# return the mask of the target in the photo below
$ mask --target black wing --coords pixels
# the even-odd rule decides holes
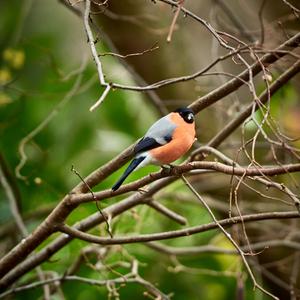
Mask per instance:
[[[165,143],[160,144],[153,138],[149,137],[145,137],[138,142],[134,149],[135,154],[153,149],[163,145],[164,144],[171,141],[172,138],[168,136],[167,135],[164,139]]]

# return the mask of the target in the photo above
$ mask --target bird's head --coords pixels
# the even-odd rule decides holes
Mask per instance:
[[[181,107],[183,108],[179,108],[174,111],[175,112],[179,114],[184,120],[185,122],[189,123],[193,123],[194,121],[194,111],[193,113],[192,109],[185,107]]]

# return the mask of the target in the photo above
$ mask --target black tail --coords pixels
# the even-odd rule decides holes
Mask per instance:
[[[134,169],[146,158],[142,156],[143,157],[140,157],[133,159],[123,174],[117,182],[113,185],[112,190],[115,191],[120,187],[125,180],[130,174],[130,173],[134,171]]]

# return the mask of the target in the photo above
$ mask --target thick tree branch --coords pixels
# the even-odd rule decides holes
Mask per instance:
[[[171,231],[167,232],[148,234],[133,236],[118,237],[110,238],[100,237],[85,233],[74,228],[64,224],[59,226],[59,230],[64,233],[74,238],[75,237],[82,240],[102,245],[107,245],[124,244],[145,242],[175,238],[193,235],[194,234],[203,232],[218,228],[218,225],[214,222],[207,224],[191,227],[184,229]],[[218,221],[221,226],[226,227],[235,224],[243,222],[245,223],[255,221],[274,219],[279,219],[300,218],[299,212],[271,212],[269,213],[262,213],[249,215],[239,216]]]
[[[132,183],[126,184],[120,187],[117,191],[107,190],[102,191],[94,193],[95,199],[89,194],[76,194],[71,197],[70,202],[77,205],[81,203],[97,200],[105,199],[131,191],[135,191],[142,187],[155,181],[163,178],[173,176],[177,178],[182,174],[189,172],[193,170],[213,170],[222,173],[230,175],[249,176],[274,176],[287,173],[298,172],[300,171],[300,164],[293,164],[278,166],[263,167],[259,168],[255,167],[247,167],[229,166],[219,162],[213,161],[199,161],[195,162],[189,162],[189,163],[174,167],[169,170],[164,170],[150,174]]]

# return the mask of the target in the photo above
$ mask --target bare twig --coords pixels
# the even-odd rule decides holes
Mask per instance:
[[[95,62],[97,68],[99,79],[100,84],[104,86],[108,85],[107,84],[105,80],[101,60],[99,59],[97,51],[95,45],[93,34],[89,23],[90,21],[90,10],[91,2],[90,0],[86,0],[85,2],[84,21],[84,26],[87,34],[88,40],[88,42],[90,46],[93,58]]]
[[[183,256],[199,255],[207,253],[219,254],[234,255],[240,254],[236,249],[223,248],[218,246],[210,245],[197,246],[183,247],[173,247],[165,245],[161,243],[155,242],[147,242],[145,245],[148,247],[157,251],[168,255]],[[270,240],[262,242],[254,243],[251,244],[251,249],[256,251],[260,251],[269,249],[275,247],[284,247],[293,249],[300,250],[300,243],[288,240],[282,239],[284,240]],[[240,246],[240,247],[243,252],[247,252],[248,247]],[[247,255],[247,253],[244,254]]]
[[[190,107],[196,112],[200,111],[228,95],[232,92],[238,89],[243,83],[238,79],[233,79],[219,87],[213,91],[195,101]],[[261,71],[261,63],[267,65],[272,63],[278,60],[281,56],[281,54],[275,55],[274,56],[270,53],[261,58],[259,62],[254,63],[251,67],[253,77]],[[298,33],[285,42],[276,49],[280,51],[290,47],[298,47],[300,40],[300,33]],[[246,71],[241,72],[237,77],[242,79],[246,81],[249,80],[249,70],[244,70]],[[293,73],[292,77],[298,72],[297,67],[293,69]]]
[[[299,16],[298,14],[300,13],[300,9],[299,9],[294,6],[289,2],[286,0],[282,0],[282,2],[283,2],[292,9],[292,10],[296,15],[298,18]]]
[[[96,204],[96,206],[99,212],[105,221],[106,225],[106,230],[112,239],[113,235],[111,231],[110,226],[110,225],[108,221],[108,217],[104,215],[104,214],[101,209],[95,196],[93,191],[92,190],[83,178],[74,167],[75,166],[72,166],[71,171],[75,173],[80,179],[87,187],[93,198]]]
[[[215,137],[209,141],[208,146],[216,147],[237,128],[250,116],[253,110],[253,105],[251,104],[244,110],[234,119],[227,124]],[[268,100],[268,94],[272,95],[281,87],[298,73],[300,72],[300,61],[298,61],[293,65],[281,75],[278,79],[274,81],[270,87],[269,91],[265,91],[261,94],[259,98],[259,102],[264,103]],[[255,110],[257,110],[259,106],[255,105]],[[300,33],[299,35],[299,42],[300,40]]]
[[[112,56],[120,58],[126,58],[131,57],[140,56],[145,54],[156,50],[160,48],[159,47],[156,42],[155,44],[148,49],[141,51],[142,52],[131,53],[124,55],[112,52],[107,52],[99,54],[100,58],[102,56]]]
[[[238,19],[237,15],[232,11],[231,7],[227,4],[226,5],[226,1],[222,0],[215,0],[215,1],[222,9],[227,15],[229,19],[233,24],[239,31],[240,34],[249,40],[249,41],[254,42],[254,39],[252,35],[248,33],[242,22]]]
[[[185,218],[177,213],[176,213],[160,203],[154,200],[150,200],[152,201],[147,202],[148,205],[169,218],[182,225],[186,225],[187,223],[187,222],[186,218]]]
[[[171,24],[167,38],[167,42],[171,42],[173,33],[175,28],[176,22],[180,12],[182,6],[184,2],[184,0],[179,0],[178,2],[178,6],[176,10]]]
[[[18,150],[21,157],[20,161],[16,167],[15,170],[16,177],[23,180],[26,180],[26,177],[20,173],[22,169],[26,163],[28,158],[25,149],[26,145],[37,135],[46,127],[59,112],[72,98],[78,91],[79,88],[82,81],[83,71],[85,69],[87,61],[84,57],[80,67],[82,72],[79,72],[75,81],[72,87],[58,104],[48,115],[41,123],[21,140],[19,144]]]
[[[65,281],[78,282],[83,283],[94,286],[105,286],[113,284],[138,283],[150,290],[161,297],[160,299],[167,300],[171,299],[166,295],[161,292],[154,286],[148,282],[149,281],[144,280],[140,277],[132,276],[129,272],[129,275],[124,277],[124,276],[118,278],[105,280],[89,279],[89,278],[72,275],[70,276],[62,276],[49,279],[32,283],[27,285],[16,287],[5,292],[0,294],[0,298],[3,298],[9,295],[39,287],[47,284],[54,283],[60,283]]]
[[[263,45],[265,40],[265,31],[264,24],[263,13],[265,5],[267,0],[262,0],[262,2],[258,13],[260,28],[260,45]]]
[[[275,296],[271,293],[266,290],[259,284],[258,284],[250,267],[246,259],[245,254],[239,246],[231,236],[224,228],[221,224],[216,218],[214,214],[202,197],[200,195],[193,187],[186,178],[182,175],[182,179],[200,201],[205,207],[214,221],[214,222],[219,229],[223,232],[225,236],[232,244],[236,249],[240,255],[245,266],[253,282],[254,288],[257,288],[267,295],[274,299],[280,300],[279,299],[279,298]],[[243,223],[244,223],[244,218],[240,216],[239,220]]]
[[[10,183],[5,174],[4,165],[4,161],[0,153],[0,181],[3,187],[9,201],[11,212],[14,219],[16,223],[18,229],[22,237],[23,238],[27,237],[29,233],[22,218],[21,214],[19,210],[17,200],[15,196],[15,192],[14,192]],[[46,283],[44,286],[43,284],[44,299],[46,300],[50,300],[50,289],[49,287]],[[45,279],[43,271],[41,267],[37,265],[36,269],[37,275],[40,280],[44,280]]]
[[[99,58],[95,45],[93,34],[90,25],[90,10],[91,2],[90,0],[86,0],[85,3],[84,21],[84,25],[87,35],[89,44],[91,49],[92,55],[96,65],[98,73],[100,85],[105,87],[104,91],[97,102],[93,105],[91,106],[90,111],[92,111],[98,107],[104,100],[111,89],[111,85],[110,84],[106,82],[105,77],[103,71],[102,64]]]

